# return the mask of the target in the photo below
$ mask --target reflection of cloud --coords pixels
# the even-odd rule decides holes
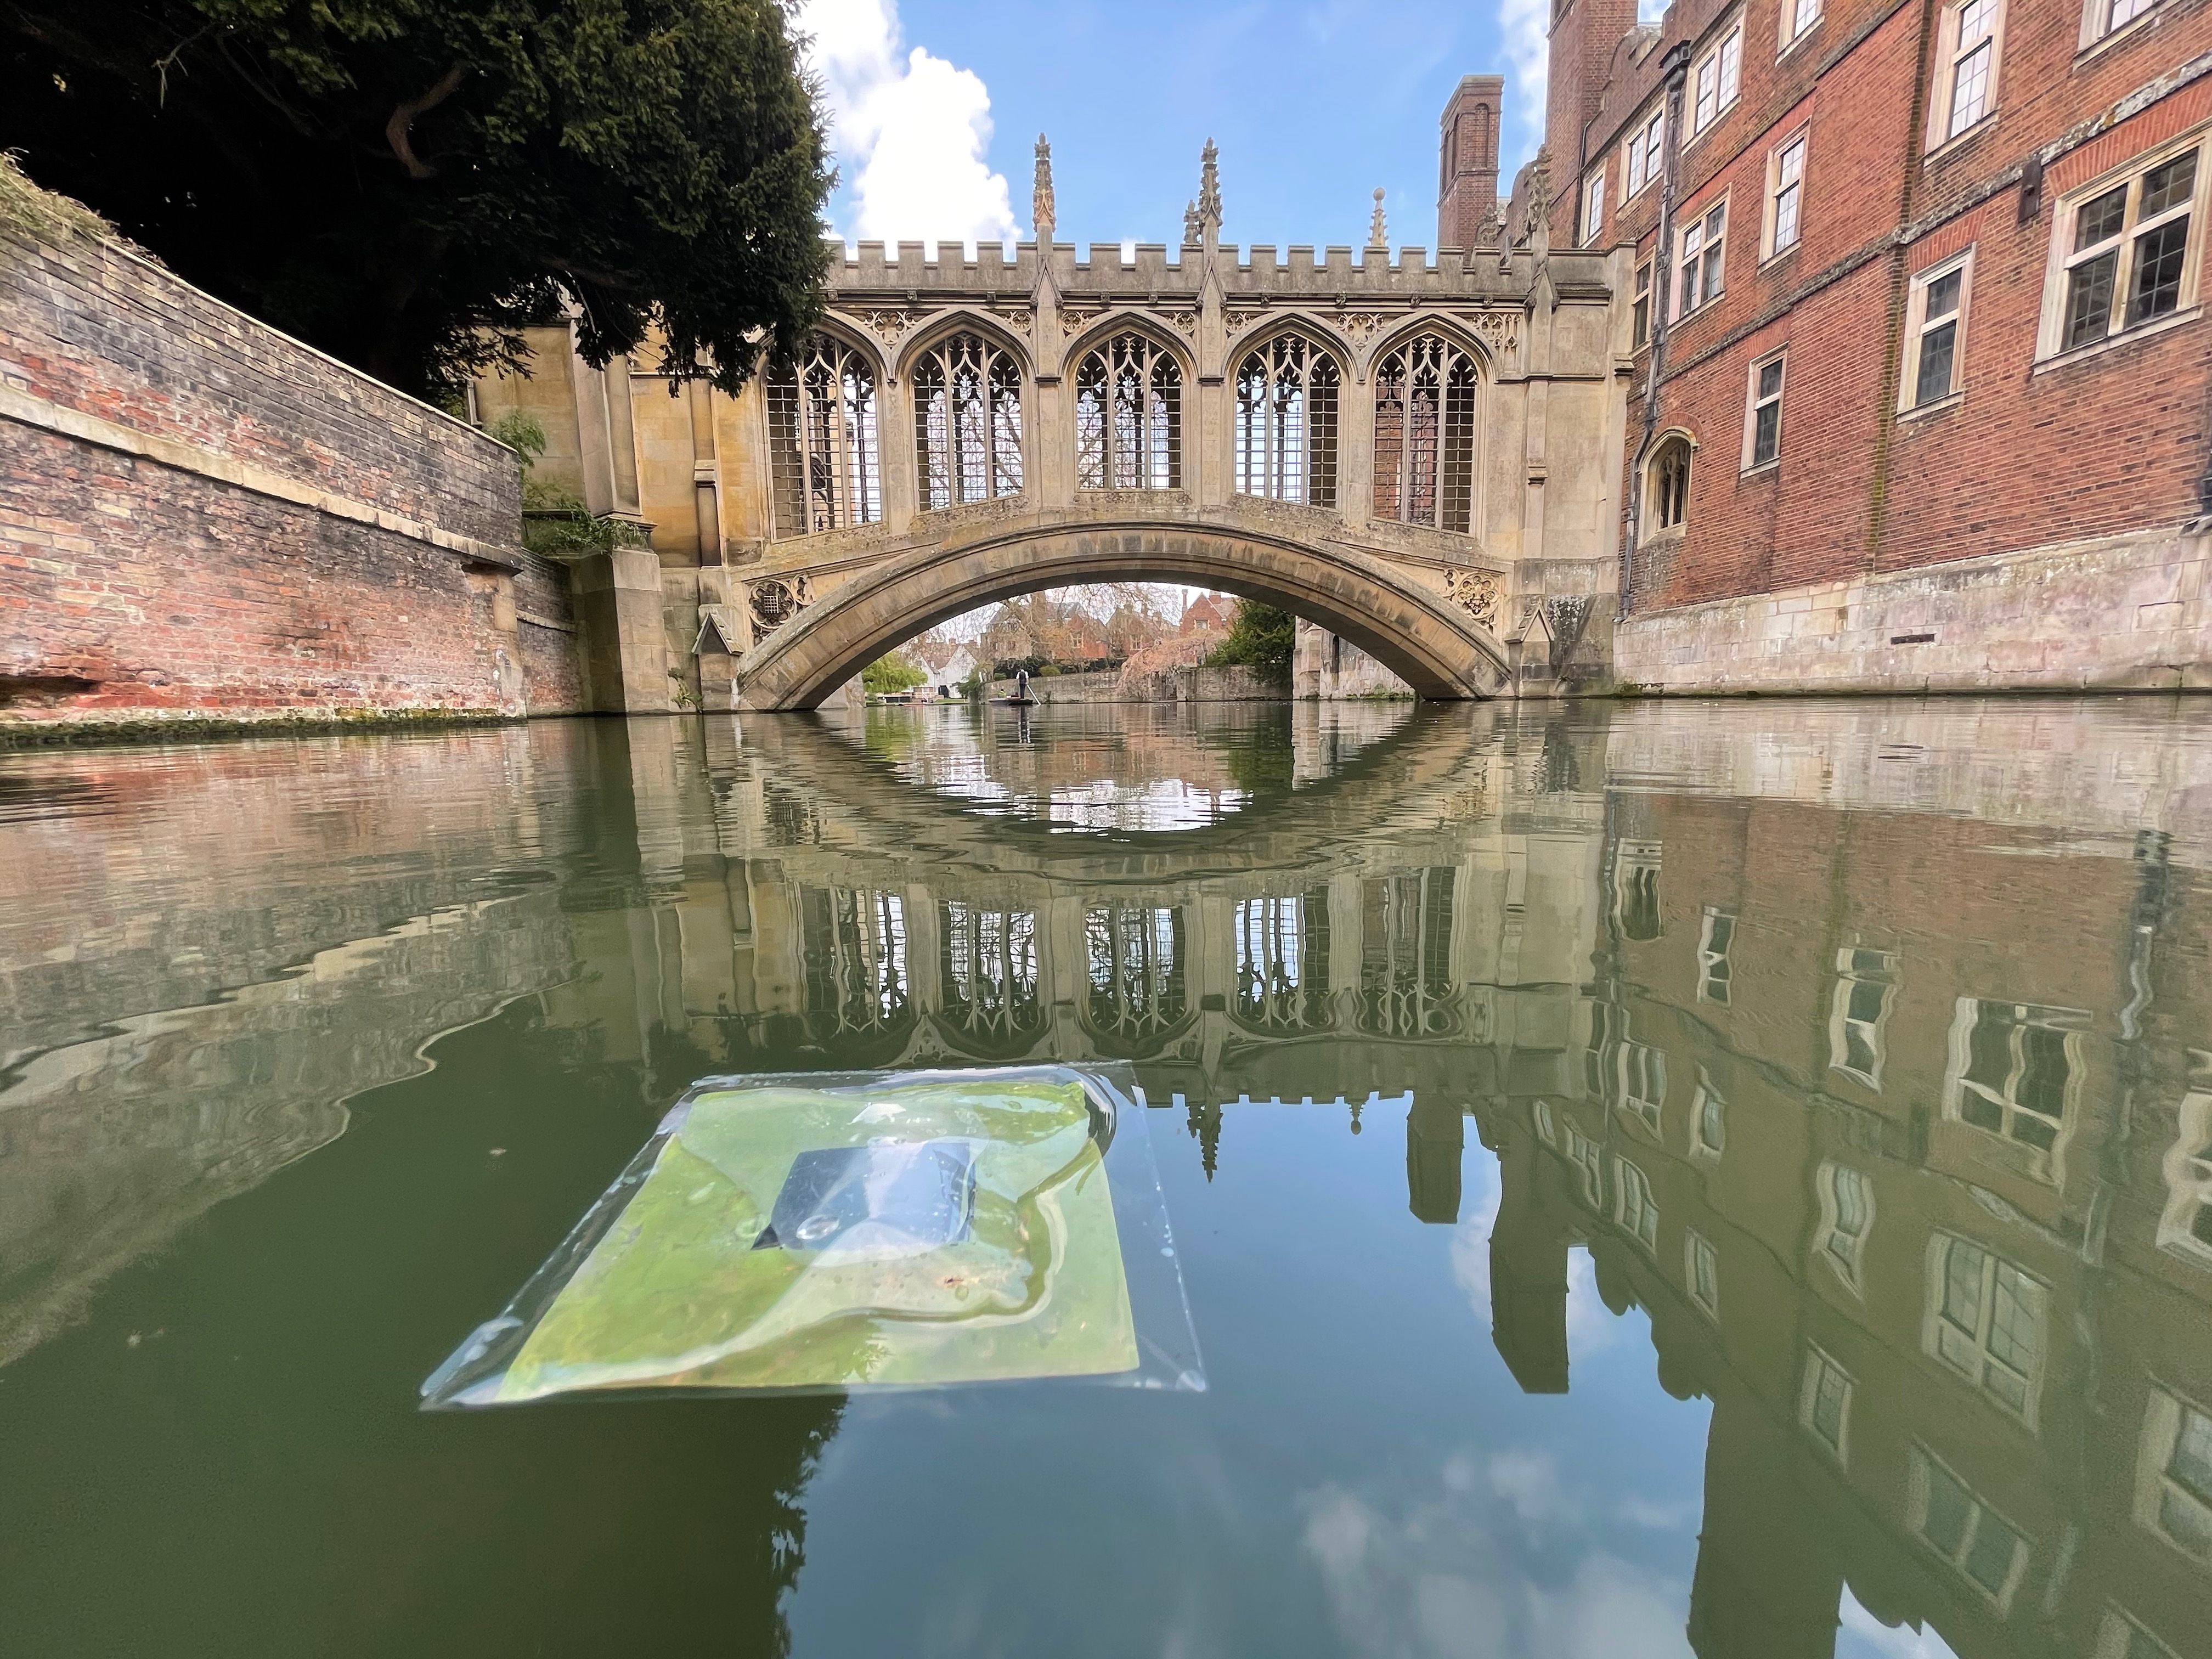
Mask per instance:
[[[1954,1650],[1930,1626],[1916,1630],[1906,1625],[1893,1628],[1884,1625],[1860,1603],[1847,1583],[1844,1586],[1838,1611],[1842,1632],[1837,1648],[1838,1659],[1958,1659]]]
[[[1454,1275],[1478,1316],[1486,1322],[1492,1319],[1492,1298],[1490,1273],[1489,1244],[1503,1197],[1497,1156],[1479,1146],[1469,1146],[1464,1174],[1470,1193],[1464,1217],[1452,1234],[1449,1249]],[[1566,1322],[1571,1363],[1584,1361],[1620,1343],[1626,1334],[1622,1322],[1607,1309],[1597,1289],[1594,1261],[1587,1249],[1577,1248],[1569,1252]]]
[[[1595,1547],[1577,1557],[1552,1538],[1540,1549],[1515,1535],[1486,1492],[1454,1489],[1448,1480],[1436,1498],[1413,1503],[1401,1519],[1393,1520],[1352,1492],[1334,1486],[1306,1495],[1304,1548],[1316,1564],[1340,1635],[1349,1651],[1380,1659],[1676,1659],[1688,1652],[1683,1632],[1687,1586]],[[1490,1478],[1516,1486],[1514,1509],[1532,1491],[1554,1518],[1571,1513],[1541,1454],[1505,1453],[1489,1461]]]

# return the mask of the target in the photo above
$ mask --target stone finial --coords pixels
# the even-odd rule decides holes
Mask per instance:
[[[1553,201],[1550,173],[1551,156],[1547,145],[1539,148],[1527,179],[1525,218],[1529,226],[1549,219]]]
[[[1183,244],[1187,246],[1198,246],[1202,238],[1196,202],[1187,203],[1183,227]]]
[[[1200,191],[1195,205],[1198,222],[1201,233],[1218,238],[1223,222],[1223,210],[1218,185],[1217,146],[1210,137],[1202,151]]]
[[[1504,222],[1494,201],[1486,209],[1476,229],[1474,245],[1477,249],[1492,250],[1504,248]]]
[[[1387,224],[1385,215],[1385,190],[1378,186],[1373,192],[1374,206],[1368,238],[1367,246],[1376,247],[1385,247],[1389,246]]]
[[[1042,246],[1050,245],[1055,225],[1055,200],[1051,167],[1051,152],[1048,138],[1041,131],[1035,149],[1032,215],[1036,241]]]

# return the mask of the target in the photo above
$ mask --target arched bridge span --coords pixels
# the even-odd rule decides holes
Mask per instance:
[[[750,710],[811,708],[871,661],[942,620],[1017,594],[1056,586],[1125,580],[1181,581],[1261,599],[1321,623],[1384,661],[1425,698],[1457,700],[1497,696],[1508,686],[1508,657],[1499,640],[1466,610],[1380,562],[1261,530],[1237,525],[1133,518],[1028,526],[912,549],[875,567],[866,582],[848,584],[811,604],[758,641],[734,664],[735,702]]]

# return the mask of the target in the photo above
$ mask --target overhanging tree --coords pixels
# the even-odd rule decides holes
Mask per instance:
[[[0,148],[19,151],[32,178],[94,208],[190,281],[406,391],[449,398],[474,371],[518,358],[520,327],[574,312],[587,361],[633,351],[656,326],[665,349],[650,367],[685,377],[705,374],[734,392],[764,355],[794,351],[818,315],[826,256],[819,215],[831,182],[821,115],[776,0],[0,0]]]

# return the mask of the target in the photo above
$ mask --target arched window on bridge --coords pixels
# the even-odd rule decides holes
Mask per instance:
[[[1326,507],[1336,506],[1336,441],[1340,373],[1334,359],[1302,337],[1285,335],[1247,356],[1237,373],[1235,442],[1235,489],[1240,494]]]
[[[1172,354],[1145,336],[1133,332],[1118,335],[1084,357],[1075,374],[1079,489],[1173,489],[1181,487],[1181,371]]]
[[[883,514],[877,415],[877,380],[872,367],[859,350],[828,335],[816,335],[798,362],[771,367],[766,377],[777,534],[799,536],[880,520]]]
[[[1424,334],[1386,354],[1376,368],[1376,426],[1374,462],[1374,511],[1377,517],[1464,533],[1470,532],[1474,489],[1475,416],[1478,374],[1471,356],[1439,335]]]
[[[912,372],[921,507],[929,510],[1020,494],[1024,487],[1022,446],[1022,370],[1011,355],[974,332],[961,332],[939,342],[923,353]]]

